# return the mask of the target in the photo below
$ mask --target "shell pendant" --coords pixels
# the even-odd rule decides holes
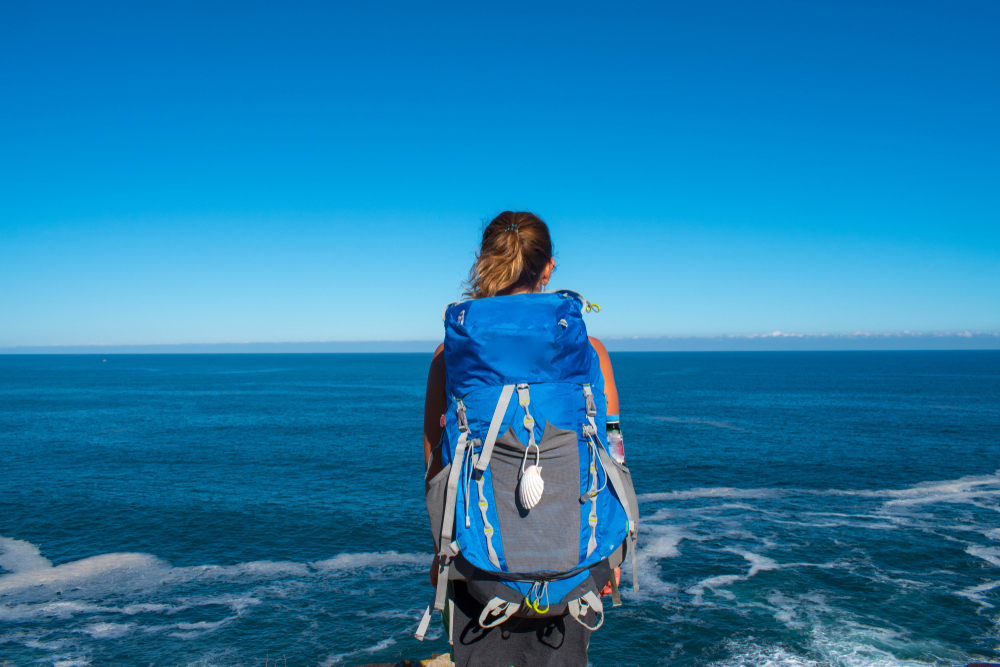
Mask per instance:
[[[544,490],[544,482],[541,476],[542,468],[536,465],[532,465],[527,467],[522,476],[520,481],[519,494],[521,504],[525,509],[529,510],[536,506],[540,500]]]

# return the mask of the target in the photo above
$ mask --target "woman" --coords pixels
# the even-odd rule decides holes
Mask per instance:
[[[454,657],[457,666],[474,665],[478,667],[527,667],[550,666],[582,667],[586,665],[590,631],[581,624],[565,618],[509,618],[492,631],[484,631],[478,622],[484,606],[469,594],[463,581],[455,581],[451,592]],[[544,291],[555,268],[551,239],[546,224],[533,213],[508,211],[500,214],[485,228],[480,246],[466,286],[465,298],[476,299]],[[444,344],[434,352],[427,383],[424,420],[424,455],[428,481],[443,469],[440,456],[434,454],[443,432],[442,417],[447,408]],[[604,380],[608,414],[619,414],[618,397],[608,353],[600,341],[591,337],[590,342],[597,354]],[[436,586],[438,568],[436,558],[431,570],[431,582]],[[601,594],[611,594],[609,586]]]

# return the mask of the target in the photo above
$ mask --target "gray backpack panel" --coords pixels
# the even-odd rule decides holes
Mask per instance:
[[[492,481],[504,556],[509,572],[566,571],[575,568],[580,561],[580,465],[577,433],[557,428],[546,421],[542,439],[538,444],[540,465],[544,470],[544,496],[541,502],[529,511],[521,506],[518,489],[526,447],[510,429],[496,441],[491,461]],[[527,466],[535,464],[535,451],[528,454]]]

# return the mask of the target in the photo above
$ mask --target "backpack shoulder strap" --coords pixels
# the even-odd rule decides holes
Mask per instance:
[[[484,471],[489,464],[490,460],[500,428],[510,400],[515,389],[515,385],[504,385],[494,413],[491,421],[487,436],[480,454],[475,463],[475,469],[481,473]]]

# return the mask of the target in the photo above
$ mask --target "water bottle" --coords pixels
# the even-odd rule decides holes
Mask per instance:
[[[613,458],[620,464],[624,464],[625,458],[623,440],[618,415],[607,415],[607,441],[610,452]]]

